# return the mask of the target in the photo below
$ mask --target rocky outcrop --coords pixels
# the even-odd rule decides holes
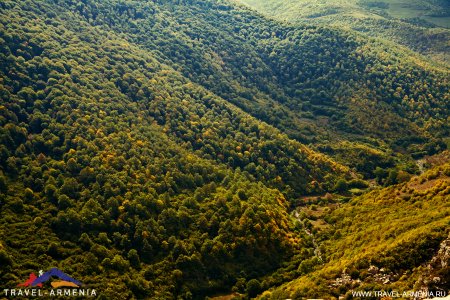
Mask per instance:
[[[379,268],[375,266],[371,265],[368,269],[365,277],[363,281],[360,279],[352,279],[350,275],[344,270],[341,276],[337,278],[331,283],[330,287],[338,287],[345,286],[353,288],[358,287],[362,282],[367,283],[371,282],[374,283],[388,284],[398,279],[398,275],[391,272],[387,272],[384,268]]]
[[[444,292],[448,295],[450,292],[449,288],[450,286],[450,233],[448,238],[443,241],[440,245],[440,247],[437,253],[426,266],[426,268],[422,275],[418,280],[414,286],[424,291],[440,291]]]

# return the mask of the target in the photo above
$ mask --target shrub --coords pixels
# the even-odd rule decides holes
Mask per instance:
[[[261,285],[259,281],[256,279],[252,279],[247,283],[246,287],[246,291],[249,297],[253,298],[254,297],[258,295],[259,292],[260,294],[261,289]]]
[[[348,185],[345,179],[339,179],[336,183],[334,187],[334,190],[338,192],[344,192],[348,190]]]

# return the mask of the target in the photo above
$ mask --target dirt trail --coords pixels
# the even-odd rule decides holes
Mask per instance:
[[[314,255],[318,258],[320,262],[323,262],[320,249],[318,244],[314,237],[313,233],[306,228],[304,228],[304,232],[309,236],[313,239],[312,240],[314,248]],[[302,220],[298,211],[296,209],[293,213],[293,215],[301,224],[302,222]]]

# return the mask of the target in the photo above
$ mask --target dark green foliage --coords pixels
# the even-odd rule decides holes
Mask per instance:
[[[387,176],[388,172],[385,170],[379,167],[377,167],[374,172],[374,174],[377,180],[377,182],[381,184],[384,178]]]
[[[140,267],[140,261],[138,253],[135,249],[131,249],[128,253],[127,257],[133,267],[137,269]]]
[[[389,172],[388,177],[386,179],[384,184],[387,185],[385,186],[392,185],[398,183],[397,181],[398,171],[394,169],[391,169]]]
[[[0,192],[4,193],[5,192],[7,191],[7,186],[6,179],[2,172],[0,174]]]
[[[4,266],[12,265],[13,261],[12,259],[4,249],[1,249],[0,252],[0,263]]]
[[[348,190],[348,183],[343,179],[339,179],[336,183],[334,189],[335,191],[340,192],[344,192]]]
[[[84,250],[87,250],[91,248],[92,244],[92,242],[90,238],[87,233],[82,233],[80,238],[78,242],[79,242],[80,247]]]
[[[255,279],[251,279],[247,284],[246,289],[246,291],[249,297],[253,298],[254,297],[259,293],[261,292],[261,285],[259,281]]]
[[[349,182],[348,183],[348,187],[351,188],[358,188],[362,189],[370,187],[369,186],[369,184],[365,181],[358,179],[354,179]]]

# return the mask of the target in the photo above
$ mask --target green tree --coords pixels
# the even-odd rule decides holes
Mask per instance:
[[[334,190],[338,192],[344,192],[348,190],[348,184],[346,180],[344,179],[339,179],[336,183],[334,187]]]
[[[127,257],[130,262],[131,266],[138,269],[139,267],[140,269],[140,262],[139,255],[137,251],[138,250],[132,249],[128,252]]]
[[[252,279],[250,280],[249,280],[246,286],[246,291],[249,297],[252,298],[257,296],[261,291],[261,285],[258,279]]]

